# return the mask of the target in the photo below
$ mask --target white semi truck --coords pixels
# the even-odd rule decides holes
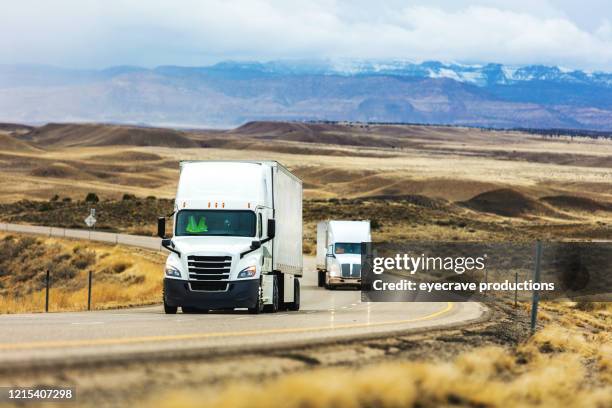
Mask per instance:
[[[303,263],[302,250],[302,182],[279,163],[272,161],[181,161],[180,174],[173,215],[173,237],[166,237],[166,217],[158,218],[158,234],[162,239],[162,246],[171,251],[165,264],[163,296],[165,314],[174,314],[180,306],[184,313],[208,311],[214,309],[247,308],[251,313],[274,312],[284,309],[298,310],[300,306],[300,287],[298,277],[302,276]]]
[[[332,221],[321,221],[317,225],[317,256],[318,286],[330,289],[340,286],[361,286],[361,242],[371,242],[370,221]]]

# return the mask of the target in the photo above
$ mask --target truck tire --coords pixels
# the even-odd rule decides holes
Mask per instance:
[[[176,314],[178,309],[178,307],[168,305],[164,299],[164,313],[167,314]]]
[[[296,277],[294,280],[294,301],[292,302],[287,303],[288,309],[289,310],[294,311],[298,311],[300,308],[300,285],[299,281]]]
[[[162,295],[163,299],[164,313],[167,314],[176,314],[178,309],[179,308],[175,306],[171,306],[167,304],[165,296],[165,286],[164,284]]]
[[[274,275],[273,280],[273,291],[272,304],[266,305],[264,305],[264,311],[270,313],[274,313],[278,312],[279,308],[279,296],[278,279],[276,275]]]
[[[256,303],[253,307],[248,309],[249,313],[254,314],[259,314],[263,312],[264,310],[264,306],[262,297],[263,295],[263,291],[260,279],[260,284],[258,290],[258,297]]]
[[[325,285],[325,272],[323,271],[318,271],[318,287],[324,287]]]

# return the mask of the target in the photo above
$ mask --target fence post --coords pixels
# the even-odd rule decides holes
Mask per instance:
[[[533,278],[534,284],[540,283],[540,270],[541,266],[542,246],[541,241],[536,241],[535,252],[536,260],[535,258],[534,279]],[[533,334],[535,331],[537,322],[537,318],[539,299],[539,291],[534,289],[533,292],[531,314],[531,333]]]
[[[92,272],[90,269],[88,276],[88,311],[91,310],[91,303],[92,285]]]
[[[484,297],[486,297],[488,292],[487,287],[488,289],[488,272],[486,268],[485,267],[484,274],[484,280],[485,284]]]
[[[515,289],[514,304],[514,308],[517,308],[518,287],[518,270],[516,270],[515,273]]]
[[[46,285],[45,306],[45,312],[48,312],[49,308],[49,296],[50,276],[50,272],[47,268],[46,275]]]

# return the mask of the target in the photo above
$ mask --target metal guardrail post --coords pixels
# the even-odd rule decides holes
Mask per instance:
[[[534,280],[533,278],[534,283],[540,283],[541,255],[542,257],[542,243],[538,239],[535,246],[535,257]],[[539,290],[533,290],[532,304],[531,313],[531,332],[532,334],[536,331],[537,318],[539,299]]]
[[[46,280],[45,284],[46,288],[45,301],[45,312],[48,312],[49,308],[49,297],[50,277],[50,272],[47,268],[46,275]]]

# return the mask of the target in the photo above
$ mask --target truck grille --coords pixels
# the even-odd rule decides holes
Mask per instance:
[[[187,259],[188,263],[189,275],[190,280],[211,282],[218,281],[228,281],[231,267],[231,262],[232,258],[229,256],[188,256]]]
[[[189,284],[192,291],[226,291],[228,283],[224,282],[214,281],[209,282],[205,281],[193,281],[189,283]]]
[[[350,271],[351,267],[351,265],[349,264],[341,264],[341,267],[342,277],[350,277],[351,275]]]
[[[361,264],[341,264],[341,270],[343,279],[344,278],[359,278],[361,275]]]

